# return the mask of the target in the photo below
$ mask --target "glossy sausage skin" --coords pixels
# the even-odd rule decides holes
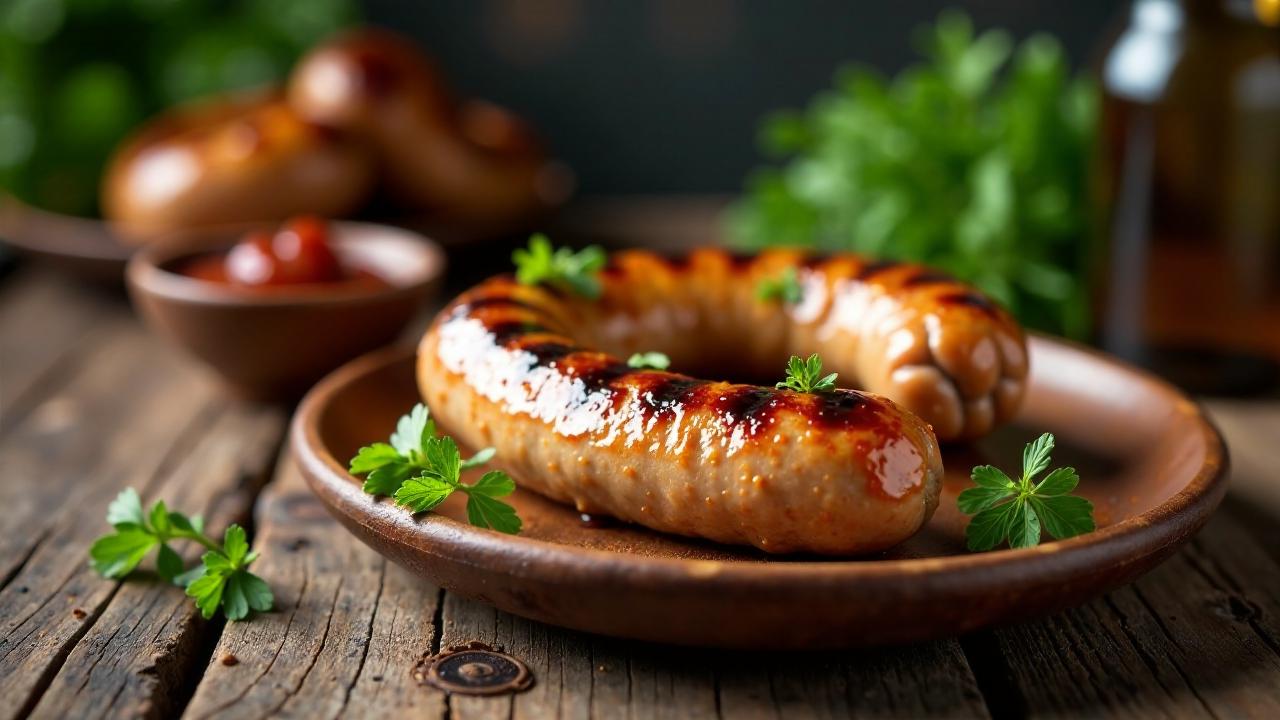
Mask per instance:
[[[112,158],[103,188],[103,211],[124,237],[142,243],[174,231],[200,227],[283,221],[291,216],[309,212],[320,216],[341,217],[360,207],[374,187],[372,155],[348,138],[303,121],[274,93],[227,97],[174,108],[143,126]]]
[[[419,388],[439,423],[467,446],[496,446],[500,465],[512,471],[523,486],[591,513],[605,513],[659,530],[754,546],[770,552],[863,553],[891,547],[917,532],[936,508],[942,469],[937,443],[928,424],[888,398],[850,390],[810,395],[625,366],[624,357],[642,350],[668,353],[675,368],[696,369],[706,376],[781,377],[787,355],[818,352],[843,381],[894,394],[942,421],[952,437],[979,435],[1016,408],[1027,369],[1022,333],[1005,313],[971,288],[916,266],[871,263],[849,255],[811,260],[796,252],[774,250],[746,260],[717,250],[702,250],[675,261],[641,251],[615,254],[603,275],[603,297],[592,301],[497,276],[462,295],[440,314],[419,347]],[[805,298],[794,306],[756,299],[756,286],[790,268],[797,270]]]
[[[456,221],[479,223],[524,216],[563,201],[573,184],[567,169],[550,161],[530,127],[514,114],[488,103],[477,101],[458,103],[451,96],[433,62],[409,39],[383,29],[361,28],[339,34],[306,54],[292,73],[288,90],[289,104],[310,122],[366,139],[377,154],[387,195],[407,210],[437,212]]]

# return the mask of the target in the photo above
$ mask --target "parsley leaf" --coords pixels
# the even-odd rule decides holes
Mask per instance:
[[[756,289],[756,298],[762,301],[778,300],[784,303],[793,305],[801,302],[803,298],[803,289],[798,279],[797,273],[794,267],[787,267],[778,278],[765,279],[759,282]]]
[[[136,526],[141,526],[145,524],[144,514],[139,495],[133,488],[128,488],[123,491],[109,504],[107,512],[107,522],[118,529],[121,524],[128,524]]]
[[[531,236],[528,248],[515,250],[511,258],[516,267],[516,278],[519,283],[528,285],[545,284],[591,299],[597,299],[603,290],[597,274],[605,265],[606,255],[602,248],[593,245],[576,252],[568,248],[553,249],[546,235],[539,233]]]
[[[365,474],[392,464],[401,462],[402,454],[400,450],[393,446],[385,443],[374,443],[373,445],[362,447],[351,461],[349,466],[351,473]],[[417,442],[411,447],[418,447]]]
[[[134,571],[152,548],[158,548],[156,563],[157,574],[166,581],[186,588],[186,594],[194,599],[203,616],[210,619],[220,606],[230,620],[240,620],[247,616],[250,610],[268,611],[272,603],[271,591],[265,582],[245,569],[257,558],[257,553],[251,551],[244,529],[234,524],[227,528],[221,544],[204,534],[203,521],[199,516],[190,517],[168,509],[163,501],[157,502],[145,513],[137,492],[131,488],[122,491],[108,507],[107,519],[117,531],[95,541],[89,551],[91,567],[106,578],[121,578]],[[182,558],[169,543],[174,540],[195,541],[207,549],[200,565],[186,571]]]
[[[274,600],[272,592],[264,580],[248,571],[249,565],[257,559],[257,553],[250,552],[245,531],[240,525],[233,524],[225,530],[223,548],[211,550],[202,556],[201,572],[191,578],[185,593],[194,599],[204,618],[210,619],[220,607],[227,618],[236,621],[246,618],[251,610],[265,612],[272,608]]]
[[[836,372],[821,377],[822,367],[822,361],[818,354],[814,354],[803,360],[797,356],[791,356],[788,364],[786,380],[776,384],[776,388],[793,390],[799,392],[812,393],[827,392],[835,389]]]
[[[469,521],[478,526],[510,533],[518,532],[522,524],[512,506],[497,499],[514,492],[515,482],[502,471],[490,471],[472,485],[461,483],[461,472],[487,464],[497,454],[494,447],[485,448],[463,461],[455,441],[447,436],[436,436],[436,429],[425,406],[420,403],[399,421],[391,444],[377,443],[361,448],[348,464],[352,474],[366,474],[363,488],[366,493],[392,497],[397,504],[415,513],[427,512],[437,507],[458,489],[468,495],[467,509]]]
[[[456,486],[442,479],[426,475],[418,477],[407,479],[395,493],[394,498],[398,504],[409,509],[414,513],[423,512],[433,509],[440,504],[454,492]]]
[[[489,471],[475,483],[471,485],[461,485],[462,489],[472,495],[478,494],[493,498],[501,497],[512,494],[516,488],[514,481],[504,473],[497,471]]]
[[[127,529],[97,539],[90,548],[91,565],[95,571],[107,578],[121,578],[133,571],[153,548],[159,544],[159,539],[150,530],[140,529]]]
[[[643,353],[634,353],[627,361],[627,365],[632,368],[639,369],[649,369],[666,370],[670,365],[670,360],[668,356],[659,352],[647,352]]]
[[[1077,487],[1079,479],[1075,469],[1067,467],[1054,470],[1037,484],[1032,483],[1036,476],[1047,469],[1054,444],[1053,434],[1045,433],[1025,447],[1023,458],[1023,472],[1019,480],[1014,481],[997,468],[988,465],[974,467],[970,476],[976,485],[961,492],[956,500],[961,513],[974,515],[966,530],[967,546],[971,551],[989,550],[1006,541],[1013,548],[1034,546],[1040,542],[1042,530],[1055,538],[1062,539],[1094,530],[1093,507],[1089,500],[1068,494]]]
[[[521,530],[522,522],[512,506],[472,487],[468,492],[467,513],[469,521],[476,526],[489,528],[509,534],[516,534]]]
[[[496,455],[496,448],[492,447],[488,447],[479,451],[469,459],[462,461],[461,466],[461,470],[466,470],[486,464]]]
[[[410,413],[400,418],[395,431],[390,437],[390,445],[401,455],[406,456],[419,449],[426,440],[435,436],[436,432],[435,424],[430,418],[429,412],[425,405],[418,403],[411,409]],[[386,451],[379,451],[380,455]]]

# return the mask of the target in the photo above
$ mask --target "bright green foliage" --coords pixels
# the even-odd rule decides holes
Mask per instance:
[[[647,352],[643,353],[636,353],[630,356],[627,362],[628,367],[638,369],[649,369],[666,370],[670,365],[670,360],[668,356],[659,352]]]
[[[1034,478],[1048,467],[1054,443],[1053,434],[1045,433],[1025,447],[1023,461],[1023,475],[1016,482],[997,468],[987,465],[973,468],[971,478],[976,486],[962,491],[957,499],[960,512],[974,515],[966,531],[968,549],[973,550],[989,550],[1006,541],[1014,548],[1035,546],[1040,542],[1042,529],[1052,537],[1061,539],[1095,530],[1090,501],[1069,494],[1078,485],[1078,476],[1073,468],[1060,468],[1051,472],[1038,484],[1033,484]]]
[[[602,289],[598,276],[607,259],[605,252],[599,247],[593,245],[576,252],[564,247],[554,249],[546,236],[539,233],[531,236],[528,248],[515,250],[511,258],[516,267],[516,278],[519,283],[529,285],[544,284],[574,293],[589,299],[596,299],[601,295]]]
[[[762,280],[757,286],[756,298],[763,301],[780,301],[786,304],[799,304],[803,298],[803,290],[794,267],[787,267],[779,277]]]
[[[836,372],[822,377],[822,361],[818,354],[814,354],[805,359],[795,356],[791,356],[788,363],[787,378],[782,382],[777,383],[776,387],[780,389],[788,389],[800,392],[810,393],[827,392],[835,389]]]
[[[746,194],[729,214],[729,232],[739,246],[753,249],[777,245],[811,246],[825,251],[852,250],[879,257],[927,262],[978,286],[1007,306],[1026,325],[1079,338],[1087,332],[1086,279],[1092,219],[1085,177],[1095,130],[1096,92],[1086,79],[1073,77],[1058,42],[1044,35],[1031,36],[1016,47],[1005,32],[994,30],[975,35],[967,16],[949,12],[920,37],[925,63],[906,69],[890,82],[866,69],[850,68],[839,72],[834,88],[817,96],[806,111],[781,113],[762,124],[762,145],[785,164],[756,172],[749,180]]]
[[[186,588],[186,593],[194,599],[203,616],[208,620],[220,607],[230,620],[243,620],[251,610],[266,612],[272,608],[272,593],[264,580],[246,570],[258,555],[250,550],[245,530],[234,523],[227,528],[221,545],[203,533],[203,520],[198,516],[190,517],[168,510],[163,500],[155,503],[149,513],[145,513],[137,492],[131,488],[121,492],[108,508],[107,519],[116,531],[98,539],[89,550],[91,566],[106,578],[123,578],[135,569],[151,549],[158,548],[156,571],[164,580]],[[168,544],[174,540],[191,540],[207,548],[200,565],[186,571],[181,556]]]
[[[466,493],[468,518],[472,524],[511,534],[520,532],[521,522],[513,507],[497,499],[513,492],[516,484],[503,472],[490,471],[472,485],[460,481],[462,471],[483,465],[495,456],[495,448],[486,448],[464,461],[453,438],[436,435],[436,428],[425,405],[418,404],[400,420],[389,444],[377,443],[361,448],[349,464],[350,473],[366,475],[363,489],[366,493],[393,497],[398,504],[415,513],[431,511],[456,491]]]

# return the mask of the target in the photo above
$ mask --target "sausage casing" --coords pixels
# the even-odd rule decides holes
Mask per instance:
[[[865,553],[889,547],[916,533],[937,505],[942,469],[935,433],[921,417],[886,397],[850,389],[812,394],[723,381],[726,377],[781,378],[787,355],[818,352],[840,379],[882,391],[908,389],[904,399],[941,405],[953,436],[977,434],[1011,411],[1022,388],[1001,395],[1001,383],[1026,376],[1021,332],[1001,310],[967,287],[913,266],[874,265],[849,255],[810,261],[795,251],[774,251],[746,260],[718,250],[702,250],[675,261],[642,251],[616,253],[602,276],[603,296],[592,301],[540,286],[521,286],[508,276],[493,278],[465,293],[442,311],[420,343],[418,386],[440,425],[470,447],[495,446],[499,464],[512,472],[522,486],[591,513],[604,513],[659,530],[760,547],[768,552]],[[804,299],[793,305],[758,299],[755,287],[789,268],[796,269]],[[664,351],[676,368],[695,370],[697,375],[629,368],[621,358],[640,351]],[[965,404],[981,394],[991,411],[972,413]],[[968,358],[956,343],[978,347],[979,359]]]

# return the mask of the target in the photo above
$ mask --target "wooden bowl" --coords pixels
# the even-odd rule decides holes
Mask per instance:
[[[125,275],[134,305],[154,331],[179,345],[216,371],[240,396],[257,400],[295,400],[319,378],[350,359],[394,341],[439,284],[446,260],[439,245],[417,234],[386,226],[342,222],[333,224],[333,246],[344,262],[373,271],[385,284],[309,285],[253,290],[192,278],[174,271],[176,266],[197,255],[228,248],[243,236],[244,229],[202,232],[168,240],[139,250],[129,262]]]
[[[954,635],[1075,605],[1133,579],[1170,555],[1204,523],[1226,491],[1226,454],[1221,438],[1196,405],[1163,381],[1105,356],[1051,339],[1036,336],[1031,342],[1032,375],[1028,396],[1016,421],[975,445],[943,447],[947,472],[940,509],[925,528],[907,542],[883,554],[846,560],[766,554],[619,525],[587,527],[575,511],[521,490],[511,497],[525,523],[521,536],[509,536],[467,525],[460,498],[451,498],[435,513],[414,516],[388,501],[363,494],[360,482],[345,471],[346,462],[361,445],[387,438],[399,416],[417,402],[412,352],[391,349],[357,360],[323,380],[304,400],[293,421],[291,451],[313,490],[342,524],[373,548],[424,577],[449,589],[532,619],[600,634],[675,644],[743,648],[812,649],[909,642]],[[1022,446],[1046,430],[1057,435],[1054,465],[1073,465],[1081,474],[1080,492],[1095,504],[1099,531],[1026,549],[970,554],[963,547],[964,518],[956,508],[956,495],[969,484],[968,470],[986,462],[1013,471],[1020,469]]]

